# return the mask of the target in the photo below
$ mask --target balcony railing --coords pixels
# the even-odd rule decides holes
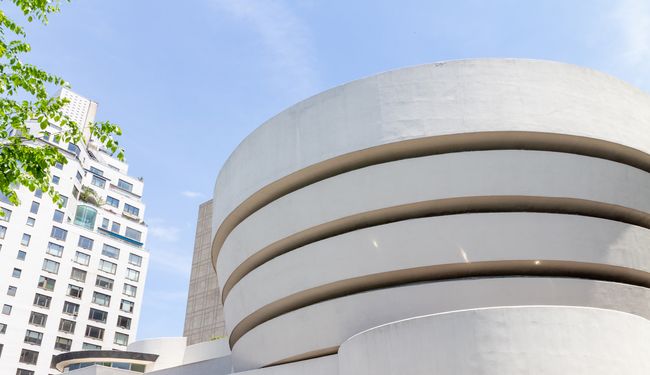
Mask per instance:
[[[131,244],[137,247],[142,247],[143,243],[111,231],[104,228],[98,227],[97,230],[102,234],[113,237],[124,242]]]

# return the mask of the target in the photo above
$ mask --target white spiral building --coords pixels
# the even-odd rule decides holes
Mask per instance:
[[[650,214],[650,96],[626,83],[596,71],[554,62],[506,59],[483,59],[439,63],[398,70],[348,83],[301,102],[269,120],[241,143],[222,169],[215,185],[212,256],[223,294],[225,316],[235,372],[265,367],[272,374],[522,374],[637,374],[650,372]]]

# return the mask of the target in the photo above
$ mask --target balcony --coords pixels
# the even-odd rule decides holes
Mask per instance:
[[[143,243],[124,236],[113,232],[109,230],[99,227],[97,229],[99,233],[112,237],[137,247],[142,247]]]

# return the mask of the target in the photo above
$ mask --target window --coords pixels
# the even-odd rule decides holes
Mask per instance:
[[[40,345],[42,341],[43,335],[42,333],[30,330],[26,330],[26,334],[24,338],[24,342],[36,345]]]
[[[89,206],[82,205],[77,206],[74,222],[74,224],[93,231],[97,215],[97,210]]]
[[[101,259],[99,263],[99,270],[112,274],[115,274],[116,272],[117,265],[114,263],[109,262],[105,260]]]
[[[60,177],[55,175],[53,175],[51,180],[52,184],[57,185],[58,185],[60,181]]]
[[[7,228],[4,226],[0,226],[0,239],[4,239],[5,237]]]
[[[95,175],[92,176],[91,184],[100,188],[104,188],[105,187],[105,183],[106,181],[102,178],[99,177]]]
[[[89,314],[88,319],[99,322],[106,323],[108,313],[104,311],[96,309],[91,308]]]
[[[8,209],[0,207],[1,211],[2,209],[2,214],[0,214],[0,221],[10,221],[11,215],[12,215],[12,211]]]
[[[34,214],[37,214],[39,210],[40,204],[38,202],[34,201],[33,201],[31,205],[30,212]]]
[[[141,241],[141,237],[142,233],[141,232],[131,228],[127,227],[125,232],[125,236],[136,241]]]
[[[51,260],[49,259],[44,259],[43,265],[42,269],[45,271],[56,274],[58,274],[59,267],[59,263]]]
[[[102,288],[110,290],[114,289],[113,288],[114,280],[106,277],[101,276],[97,276],[95,285]]]
[[[80,153],[80,149],[76,144],[72,143],[68,143],[68,145],[67,150],[71,152],[76,156],[78,157]]]
[[[15,296],[17,292],[17,287],[13,286],[8,286],[7,295],[11,296]]]
[[[85,341],[82,346],[82,350],[101,350],[101,346],[89,343],[85,343]]]
[[[97,292],[93,292],[92,302],[103,306],[109,306],[110,304],[110,296],[102,293]]]
[[[132,192],[133,186],[132,184],[120,179],[118,181],[118,187],[122,189],[127,191]]]
[[[111,227],[111,231],[115,233],[119,233],[121,225],[119,223],[115,222],[113,222]]]
[[[19,362],[29,364],[33,364],[33,365],[37,364],[38,356],[39,352],[25,349],[22,349],[21,352],[19,359]]]
[[[29,324],[42,327],[46,325],[47,317],[47,315],[40,313],[32,311],[30,315],[29,322]]]
[[[61,257],[64,249],[64,247],[60,245],[50,242],[49,241],[46,253],[52,255],[56,257]]]
[[[133,281],[139,281],[139,271],[134,270],[129,268],[127,268],[126,278]]]
[[[62,312],[70,315],[77,316],[78,314],[79,308],[79,304],[76,304],[71,302],[65,301],[64,304]]]
[[[83,289],[82,287],[70,284],[69,283],[68,288],[67,295],[74,298],[80,298],[82,297]]]
[[[12,306],[7,304],[4,304],[2,308],[2,314],[6,315],[10,315],[12,310]]]
[[[6,332],[7,325],[3,323],[0,323],[0,334],[5,334]],[[119,323],[119,320],[118,321]]]
[[[117,208],[119,205],[119,200],[110,196],[107,196],[106,201],[107,204],[109,205]]]
[[[129,336],[125,334],[117,332],[115,334],[114,343],[120,345],[126,346],[128,343]]]
[[[70,351],[72,342],[72,340],[67,338],[60,337],[56,337],[55,344],[54,348],[57,350],[66,351]]]
[[[134,216],[139,216],[139,208],[135,207],[125,203],[124,208],[124,210],[125,212]]]
[[[80,193],[77,187],[75,186],[73,186],[72,194],[75,199],[79,199],[79,193]]]
[[[26,252],[21,250],[19,250],[17,254],[16,260],[17,259],[23,261],[25,260],[26,256]]]
[[[85,282],[86,276],[86,271],[80,269],[74,268],[72,268],[71,277],[71,279],[82,282]]]
[[[103,176],[103,171],[97,168],[91,166],[90,168],[90,172],[96,175]]]
[[[73,259],[76,263],[87,266],[89,263],[90,259],[90,255],[83,253],[79,251],[76,251],[74,259]]]
[[[102,340],[104,335],[104,329],[98,327],[87,325],[89,326],[86,326],[85,336],[88,337],[97,339]]]
[[[131,297],[135,297],[137,292],[137,287],[129,284],[124,284],[123,293],[124,294]]]
[[[51,232],[51,237],[56,239],[58,240],[65,241],[67,237],[67,230],[54,226],[53,225]]]
[[[26,223],[26,225],[33,227],[35,224],[35,219],[32,217],[28,217]]]
[[[78,171],[77,170],[76,177],[77,180],[80,184],[82,181],[82,177],[83,177],[81,173]]]
[[[126,329],[130,329],[131,325],[131,318],[126,317],[122,316],[118,316],[117,325],[120,328]]]
[[[61,319],[60,322],[59,327],[59,331],[67,333],[74,333],[76,324],[76,322],[71,320]]]
[[[137,266],[141,266],[142,261],[142,257],[138,255],[131,253],[130,252],[128,262],[133,265]]]
[[[50,297],[36,293],[33,304],[37,306],[45,308],[49,308],[50,306],[51,301],[51,297]]]
[[[68,207],[67,206],[68,198],[66,196],[60,195],[59,198],[60,198],[59,203],[60,203],[62,208]]]
[[[14,268],[12,273],[12,277],[16,278],[20,278],[21,276],[21,271],[22,273],[21,269],[15,268]]]
[[[78,242],[78,246],[81,248],[89,250],[93,250],[92,249],[94,242],[92,239],[82,236],[80,236]]]
[[[38,189],[37,188],[34,192],[34,196],[37,198],[42,198],[42,190]]]
[[[103,247],[102,251],[102,255],[103,255],[116,259],[120,258],[119,257],[120,249],[117,248],[106,244],[104,244]]]
[[[120,309],[122,311],[132,313],[134,308],[134,303],[130,301],[126,300],[121,300]]]
[[[38,286],[40,288],[49,291],[53,291],[55,286],[56,280],[42,276],[39,277]]]
[[[55,164],[55,168],[61,170],[63,169],[63,165],[61,163],[57,162]]]
[[[53,221],[60,223],[62,223],[64,218],[64,212],[59,210],[55,210],[54,213],[53,217]]]
[[[33,375],[35,374],[34,371],[18,368],[16,371],[16,375]]]
[[[31,239],[31,235],[24,233],[23,234],[21,240],[21,245],[26,246],[28,246],[30,242]]]
[[[107,218],[103,218],[102,221],[102,225],[100,226],[104,229],[108,229],[109,223],[109,219]]]

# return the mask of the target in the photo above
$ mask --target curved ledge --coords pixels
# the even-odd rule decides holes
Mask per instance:
[[[406,140],[373,147],[353,152],[326,160],[295,172],[260,189],[240,204],[222,221],[213,238],[211,253],[213,267],[216,269],[216,263],[219,252],[226,239],[233,229],[253,213],[273,201],[292,192],[319,181],[344,173],[373,165],[405,159],[456,152],[499,150],[526,150],[560,152],[599,158],[624,164],[650,172],[650,155],[634,148],[607,141],[586,137],[553,133],[522,131],[494,131],[436,136]]]
[[[80,351],[76,351],[63,353],[58,355],[53,358],[52,363],[61,373],[65,367],[71,364],[78,363],[96,362],[101,361],[115,360],[115,362],[126,362],[136,364],[147,364],[155,362],[159,356],[158,354],[143,353],[126,351],[108,350],[84,350]]]
[[[229,341],[231,349],[241,337],[256,327],[283,314],[311,305],[333,299],[369,291],[400,286],[413,283],[438,281],[467,278],[513,277],[521,276],[576,278],[620,283],[650,288],[650,273],[623,267],[593,263],[547,260],[504,260],[470,263],[460,263],[426,266],[379,273],[334,282],[293,294],[269,304],[261,308],[240,321],[233,329]]]
[[[261,367],[266,368],[296,362],[318,358],[327,356],[335,354],[338,352],[339,346],[335,346],[317,350],[308,352],[294,356],[278,361],[272,363],[268,365]]]
[[[650,229],[650,214],[638,210],[611,204],[573,198],[526,196],[480,196],[452,198],[425,201],[384,208],[352,215],[307,229],[275,242],[257,252],[237,267],[226,281],[222,293],[222,301],[225,301],[232,288],[244,277],[258,267],[276,257],[311,243],[359,229],[405,220],[427,217],[473,213],[508,212],[532,212],[580,215],[612,220],[640,226]]]

